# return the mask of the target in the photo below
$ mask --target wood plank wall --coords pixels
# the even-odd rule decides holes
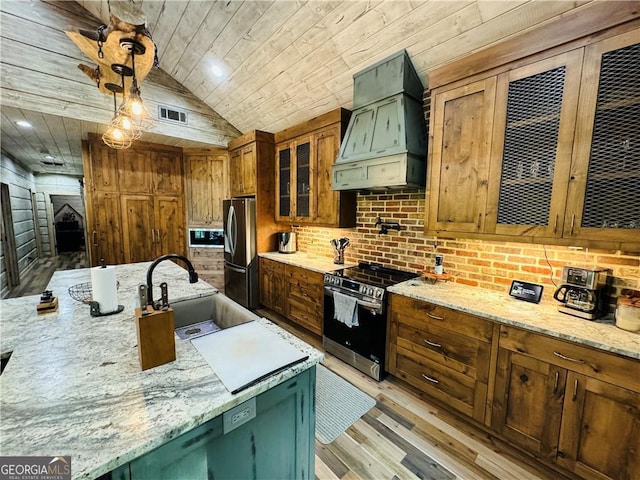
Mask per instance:
[[[5,155],[1,155],[0,168],[2,182],[6,183],[9,187],[17,252],[18,268],[21,276],[30,268],[37,258],[36,236],[33,218],[32,191],[36,190],[33,174]],[[8,283],[6,273],[4,244],[0,260],[0,294],[3,298],[8,292]]]

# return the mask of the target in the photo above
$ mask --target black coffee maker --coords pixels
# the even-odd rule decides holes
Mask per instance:
[[[607,313],[606,290],[609,270],[605,269],[589,269],[565,266],[562,273],[562,280],[563,284],[555,291],[554,298],[563,304],[557,308],[560,312],[591,320],[601,317]]]

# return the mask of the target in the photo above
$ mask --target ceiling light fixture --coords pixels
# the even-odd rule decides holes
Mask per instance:
[[[32,126],[33,125],[29,122],[24,120],[15,121],[17,122],[15,123],[19,126],[26,128],[31,128]]]
[[[214,65],[212,66],[211,67],[211,71],[215,77],[221,78],[223,76],[223,72],[222,68],[218,65]]]

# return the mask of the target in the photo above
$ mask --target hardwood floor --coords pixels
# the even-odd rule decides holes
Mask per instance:
[[[468,425],[449,412],[425,400],[410,386],[390,376],[381,382],[377,382],[331,355],[325,353],[324,365],[376,399],[377,405],[329,445],[323,445],[316,440],[316,467],[315,476],[316,480],[422,479],[445,480],[456,479],[473,480],[496,479],[512,480],[561,479],[566,477],[536,464],[520,452],[478,428]],[[270,311],[258,309],[258,313],[271,319],[287,330],[322,350],[321,339]]]
[[[54,272],[58,270],[65,270],[88,267],[88,257],[85,251],[78,252],[62,253],[54,257],[46,257],[36,260],[35,265],[31,268],[22,276],[20,285],[11,289],[5,298],[13,298],[39,294],[44,291]]]

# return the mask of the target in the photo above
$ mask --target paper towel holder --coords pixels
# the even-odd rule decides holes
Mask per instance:
[[[90,305],[90,312],[91,316],[95,317],[98,316],[106,316],[119,313],[123,311],[124,310],[124,306],[122,305],[118,305],[118,307],[115,311],[106,313],[101,312],[100,309],[99,302],[90,300],[92,301],[90,301],[86,302]]]

